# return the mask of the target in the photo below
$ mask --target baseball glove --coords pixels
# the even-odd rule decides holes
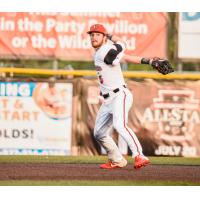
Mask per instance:
[[[154,58],[153,59],[151,63],[151,66],[155,69],[160,73],[164,75],[174,72],[174,70],[171,65],[169,61],[165,59],[161,59],[161,58],[156,57]]]

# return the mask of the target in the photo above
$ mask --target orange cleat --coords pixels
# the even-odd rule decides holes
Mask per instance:
[[[112,161],[108,161],[107,163],[100,165],[100,168],[103,169],[111,169],[122,168],[126,166],[127,164],[127,162],[124,158],[121,162],[117,163],[113,163]]]
[[[146,165],[150,164],[150,162],[148,158],[142,155],[139,155],[135,157],[135,161],[134,166],[135,169],[139,169],[146,166]]]

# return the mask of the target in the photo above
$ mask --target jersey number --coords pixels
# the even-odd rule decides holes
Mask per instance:
[[[103,84],[103,79],[101,75],[99,77],[98,75],[100,83]]]
[[[97,75],[99,79],[99,81],[102,85],[104,81],[103,82],[103,78],[100,71],[97,71]]]

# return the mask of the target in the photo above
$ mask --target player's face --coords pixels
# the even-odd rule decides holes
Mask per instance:
[[[94,32],[90,34],[90,38],[91,44],[93,48],[98,48],[102,46],[105,42],[106,40],[106,36],[105,38],[104,34],[96,32]]]

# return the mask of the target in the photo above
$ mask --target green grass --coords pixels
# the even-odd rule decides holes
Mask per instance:
[[[0,164],[3,163],[101,163],[106,161],[108,157],[104,156],[38,156],[22,155],[18,156],[12,155],[14,156],[10,156],[4,155],[6,156],[0,156]],[[152,164],[160,164],[167,165],[171,164],[176,165],[200,165],[200,158],[196,158],[174,157],[149,157],[150,160]],[[133,163],[133,159],[129,156],[128,155],[127,159],[129,163]]]
[[[116,181],[111,181],[107,180],[101,181],[88,181],[84,180],[80,181],[76,180],[64,181],[65,180],[47,181],[41,181],[19,180],[15,181],[17,180],[13,181],[0,181],[0,186],[199,186],[200,184],[200,183],[196,183],[183,181],[157,181],[153,180],[145,181],[129,181],[131,180],[125,181],[120,180]]]

